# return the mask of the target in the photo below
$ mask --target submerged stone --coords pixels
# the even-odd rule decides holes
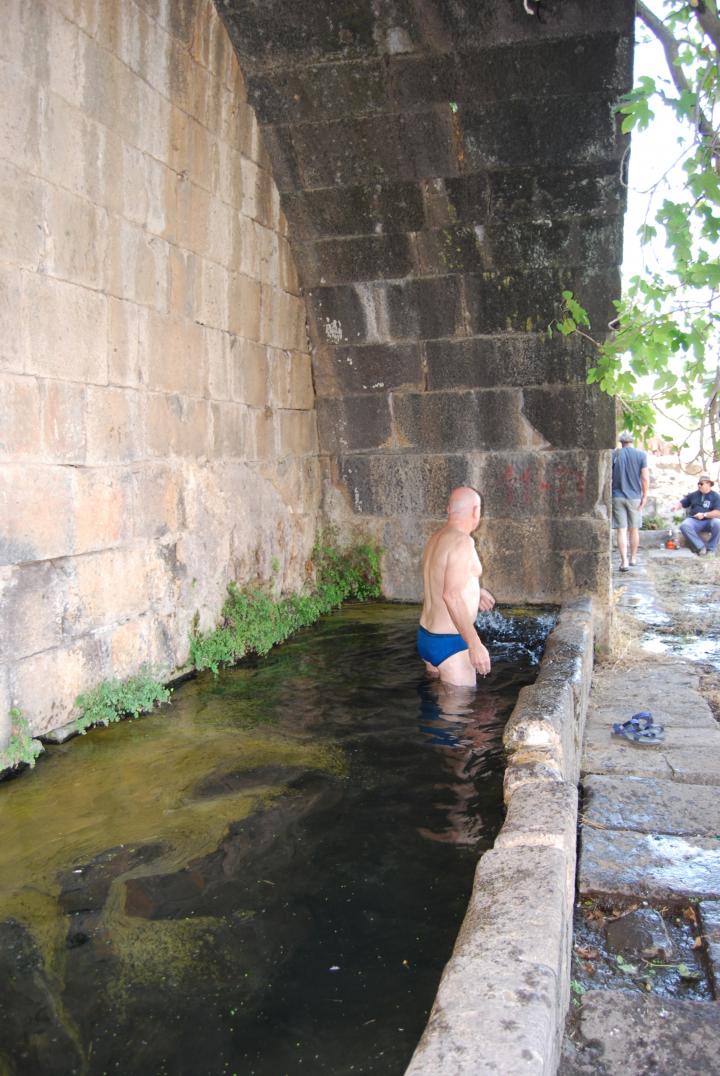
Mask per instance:
[[[639,956],[648,959],[661,958],[668,960],[673,952],[673,945],[663,919],[659,912],[651,908],[640,908],[607,923],[605,930],[608,943],[613,950],[625,955]]]

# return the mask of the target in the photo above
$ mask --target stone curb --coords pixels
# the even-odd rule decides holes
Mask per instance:
[[[504,786],[507,816],[494,845],[479,861],[468,909],[451,956],[445,968],[426,1028],[406,1071],[406,1076],[477,1076],[482,1073],[553,1075],[557,1069],[570,991],[570,964],[576,864],[577,792],[581,749],[593,663],[593,613],[590,601],[582,600],[563,606],[556,628],[549,637],[537,681],[523,689],[506,727],[504,741],[508,757]]]

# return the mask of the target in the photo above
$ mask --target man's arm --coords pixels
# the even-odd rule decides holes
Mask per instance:
[[[477,570],[474,563],[475,551],[474,545],[470,536],[464,536],[448,554],[445,572],[442,597],[448,610],[450,617],[458,632],[467,644],[471,663],[480,674],[485,675],[490,671],[490,655],[478,635],[472,618],[468,610],[464,593],[473,572]]]
[[[647,500],[649,489],[649,471],[647,465],[641,469],[640,476],[642,493],[638,507],[643,508]]]
[[[484,588],[480,588],[479,601],[479,610],[483,612],[487,612],[492,610],[496,603],[494,596],[489,591]]]

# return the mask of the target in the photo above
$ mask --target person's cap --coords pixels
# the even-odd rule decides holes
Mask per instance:
[[[619,436],[620,443],[628,443],[634,441],[634,435],[629,431],[623,431]]]
[[[698,484],[702,482],[707,482],[713,485],[715,484],[715,480],[707,473],[703,473],[698,476]]]

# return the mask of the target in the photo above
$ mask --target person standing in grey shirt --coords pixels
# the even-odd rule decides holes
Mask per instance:
[[[636,564],[639,541],[639,529],[642,523],[642,510],[646,502],[649,486],[647,454],[633,447],[633,434],[624,430],[619,437],[621,448],[613,453],[612,480],[612,509],[613,527],[617,533],[617,544],[620,557],[620,572],[626,572]],[[628,557],[628,530],[629,532],[629,560]]]

